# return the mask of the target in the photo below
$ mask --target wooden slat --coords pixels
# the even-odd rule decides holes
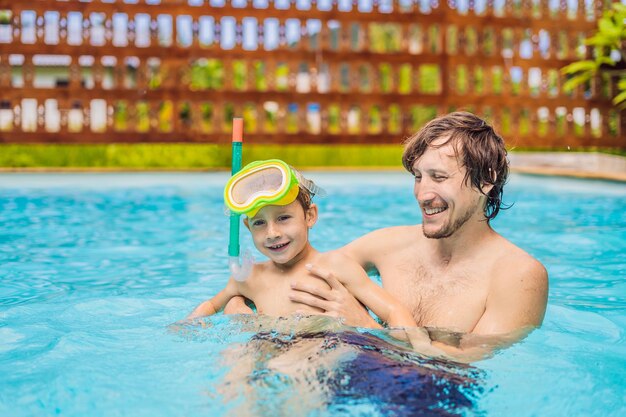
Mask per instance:
[[[11,126],[0,126],[0,142],[35,143],[183,142],[226,143],[229,117],[242,114],[257,127],[246,136],[259,143],[398,143],[415,130],[422,111],[434,109],[439,113],[470,107],[479,113],[490,108],[497,126],[509,112],[511,128],[506,140],[516,146],[625,146],[626,117],[622,111],[617,120],[609,120],[614,108],[596,83],[587,97],[580,87],[573,95],[560,91],[564,79],[559,75],[556,95],[548,89],[548,76],[576,59],[577,36],[593,32],[596,22],[586,21],[582,8],[573,19],[563,10],[551,14],[543,1],[538,17],[527,2],[518,12],[508,0],[502,17],[490,9],[480,16],[471,11],[462,15],[443,2],[428,14],[421,13],[417,2],[403,11],[395,1],[393,13],[381,13],[375,1],[374,12],[340,11],[335,1],[329,11],[297,9],[293,1],[287,10],[276,9],[272,1],[267,9],[233,7],[229,2],[223,7],[213,7],[206,1],[201,7],[189,6],[186,0],[164,0],[157,4],[91,1],[87,2],[43,0],[24,2],[0,0],[0,9],[12,11],[12,42],[0,44],[0,113],[16,112]],[[223,50],[217,41],[210,47],[201,46],[196,30],[187,48],[177,44],[177,24],[172,27],[172,46],[158,46],[158,30],[150,29],[150,47],[139,47],[134,44],[139,29],[128,27],[129,44],[121,48],[112,44],[112,14],[125,13],[131,23],[137,14],[147,14],[155,26],[157,15],[190,16],[197,26],[200,16],[235,17],[237,38],[233,49]],[[55,10],[65,20],[70,12],[82,12],[84,27],[82,45],[67,45],[67,28],[61,24],[58,45],[45,44],[44,12]],[[32,62],[35,55],[65,55],[71,57],[71,64],[63,69],[68,75],[67,86],[45,89],[37,85],[37,69]],[[263,50],[264,29],[257,25],[258,49],[244,50],[242,19],[254,17],[260,23],[271,17],[280,22],[279,45],[271,51]],[[223,64],[222,87],[191,89],[189,71],[192,64],[203,57]],[[398,47],[391,52],[373,51],[372,29],[402,33]],[[90,22],[86,21],[91,13],[102,13],[106,22],[102,29],[107,37],[103,45],[90,45]],[[34,11],[37,17],[33,44],[22,44],[21,11]],[[45,132],[46,101],[52,99],[60,118],[60,132]],[[435,66],[439,72],[428,82],[440,84],[436,94],[425,93],[421,78],[423,65]],[[288,45],[286,19],[299,19],[301,39],[294,45]],[[398,106],[402,128],[392,134],[387,132],[391,104]],[[318,18],[322,27],[315,47],[311,47],[306,22]],[[454,26],[458,34],[456,53],[446,52],[448,29]],[[539,32],[544,30],[551,42],[546,58],[539,54]],[[494,50],[488,55],[481,44],[487,29],[493,29]],[[591,131],[591,111],[599,113],[602,135],[596,138]],[[413,55],[411,35],[419,24],[421,53]],[[92,100],[103,100],[107,114],[91,114]],[[352,51],[350,27],[359,25],[359,46]],[[503,33],[510,31],[514,36],[513,48],[504,52]],[[321,134],[310,134],[309,121],[317,117],[322,125]],[[264,63],[264,86],[257,86],[256,65]],[[565,130],[556,129],[555,116],[564,109]],[[549,114],[548,131],[540,133],[540,114]],[[24,64],[10,68],[9,55],[22,55]],[[83,117],[82,132],[71,132],[75,116]],[[92,132],[88,123],[96,121],[101,117],[103,133]],[[93,58],[93,64],[82,68],[77,64],[80,56]],[[471,53],[468,49],[472,32],[478,38],[477,50]],[[522,57],[521,41],[527,42],[533,57]],[[361,68],[367,68],[370,88],[364,90]],[[116,119],[117,108],[126,108],[127,115],[124,123]],[[332,42],[329,21],[337,26],[338,43]],[[477,90],[476,68],[483,72],[482,91]],[[38,109],[23,107],[24,99],[36,99]],[[114,67],[104,67],[102,57],[116,57]],[[463,95],[456,86],[465,76],[467,92]],[[579,112],[584,114],[582,128],[573,128]],[[21,126],[29,121],[30,111],[37,111],[33,126]],[[401,79],[411,85],[408,91],[400,91]],[[617,125],[620,136],[610,135],[610,127]],[[335,105],[339,110],[338,120],[330,119]],[[559,56],[558,49],[567,43],[567,52]],[[237,71],[237,65],[245,66],[245,76]],[[221,31],[214,27],[212,36],[219,38]],[[522,135],[519,128],[527,124],[529,129]],[[159,121],[164,108],[171,112]],[[596,0],[596,8],[600,12],[602,0]],[[11,70],[14,79],[22,82],[12,86]],[[84,71],[92,72],[90,79],[83,76]],[[138,68],[127,67],[127,59]],[[371,116],[381,124],[372,124]],[[272,131],[265,126],[274,123]]]
[[[156,101],[169,99],[176,100],[207,101],[252,102],[273,101],[281,103],[302,102],[308,101],[323,104],[350,104],[355,103],[371,105],[387,105],[391,103],[406,105],[436,105],[444,101],[456,107],[463,107],[470,103],[476,107],[489,106],[526,106],[555,108],[564,104],[564,97],[540,97],[505,95],[496,95],[484,96],[472,94],[461,95],[452,93],[446,94],[426,94],[414,92],[409,95],[394,93],[378,93],[358,94],[353,92],[337,93],[258,92],[220,91],[183,91],[174,87],[152,90],[105,89],[101,88],[88,89],[56,88],[45,89],[41,88],[15,88],[1,93],[4,100],[17,101],[27,98],[42,100],[49,98],[85,100],[97,99],[114,100],[141,100]],[[579,98],[567,98],[567,107],[594,107],[607,110],[613,108],[609,100]]]

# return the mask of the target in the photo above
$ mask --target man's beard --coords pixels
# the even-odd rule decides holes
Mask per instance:
[[[431,239],[440,239],[447,238],[451,236],[458,230],[473,216],[476,211],[480,206],[480,204],[476,204],[475,206],[469,208],[459,217],[451,224],[445,225],[440,229],[431,233],[427,233],[423,223],[422,222],[422,226],[423,232],[425,237]]]

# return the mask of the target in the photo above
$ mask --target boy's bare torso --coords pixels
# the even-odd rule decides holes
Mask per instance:
[[[238,283],[238,289],[242,295],[254,302],[258,314],[264,314],[272,316],[286,316],[298,312],[318,314],[324,311],[317,308],[294,302],[289,299],[291,288],[291,282],[305,282],[310,285],[329,290],[329,285],[323,280],[312,275],[305,268],[306,263],[310,262],[322,265],[326,263],[327,254],[318,252],[306,260],[301,261],[292,267],[285,270],[280,269],[270,261],[256,264],[250,277],[244,283]]]

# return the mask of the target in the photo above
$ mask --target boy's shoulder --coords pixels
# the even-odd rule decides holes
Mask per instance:
[[[262,281],[274,272],[272,263],[269,261],[262,262],[255,262],[252,266],[250,274],[246,280],[238,283],[241,285],[253,285]]]

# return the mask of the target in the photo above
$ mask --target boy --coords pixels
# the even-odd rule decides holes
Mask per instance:
[[[226,287],[215,296],[201,304],[189,315],[188,319],[214,314],[222,309],[231,298],[240,295],[253,301],[259,314],[275,316],[285,316],[295,313],[318,314],[324,312],[314,307],[291,301],[289,297],[292,281],[325,289],[331,288],[326,282],[310,273],[311,264],[324,268],[332,268],[340,282],[362,303],[392,327],[416,327],[411,313],[397,302],[385,291],[371,281],[365,272],[355,261],[335,251],[320,253],[311,246],[307,235],[318,219],[318,208],[310,199],[321,191],[314,183],[281,160],[255,161],[248,165],[230,179],[225,188],[225,203],[232,212],[245,215],[244,224],[251,233],[255,247],[263,254],[268,257],[270,261],[254,264],[249,277],[243,282],[236,281],[231,277]]]

